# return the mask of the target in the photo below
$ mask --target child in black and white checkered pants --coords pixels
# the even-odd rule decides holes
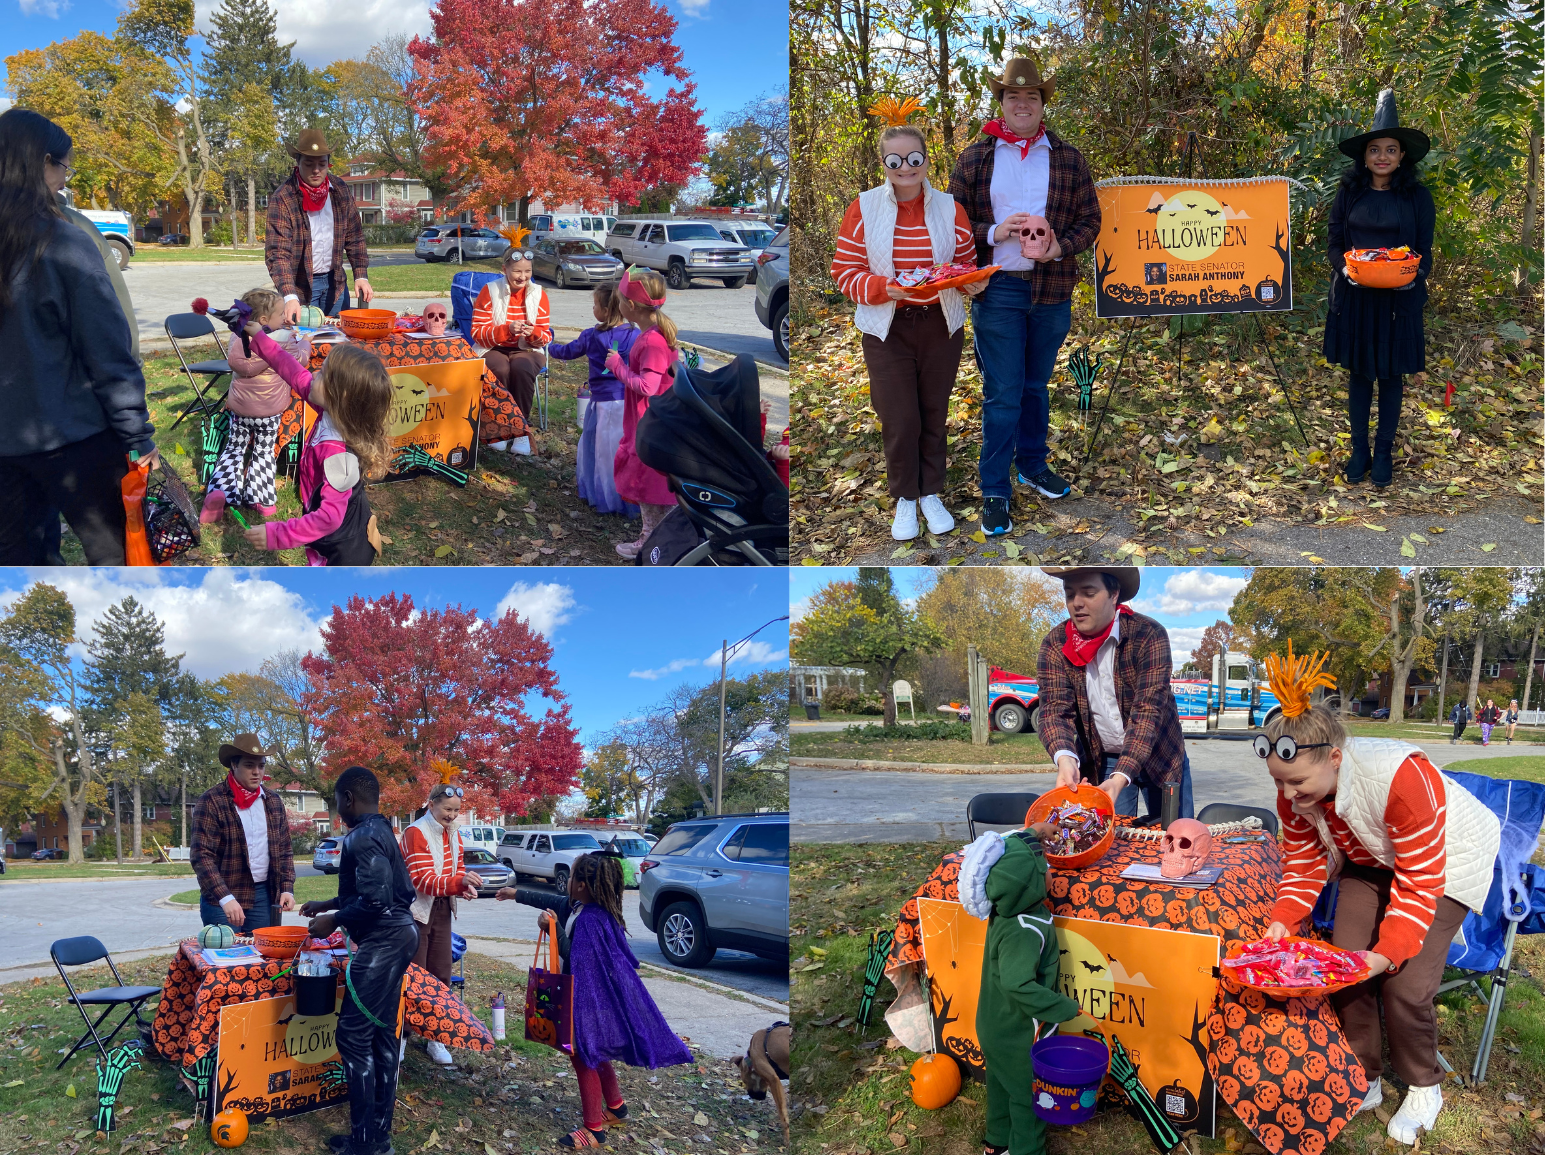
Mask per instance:
[[[282,417],[291,402],[291,390],[277,372],[260,356],[245,357],[239,339],[232,342],[227,357],[235,376],[224,404],[229,413],[229,435],[212,474],[200,519],[203,524],[219,521],[227,504],[252,506],[267,519],[276,515],[275,444]],[[272,289],[256,288],[241,297],[252,310],[253,318],[270,330],[284,326],[284,300]],[[292,332],[279,344],[304,365],[310,358],[309,342],[297,340]]]

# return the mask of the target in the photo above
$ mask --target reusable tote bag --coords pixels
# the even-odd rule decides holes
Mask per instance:
[[[562,973],[557,943],[545,929],[540,932],[533,964],[528,971],[525,1008],[525,1036],[527,1040],[553,1047],[568,1055],[573,1055],[573,976]],[[542,947],[544,940],[549,947],[548,970],[537,965],[542,961]]]

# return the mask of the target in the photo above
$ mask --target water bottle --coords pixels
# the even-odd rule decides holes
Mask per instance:
[[[499,1041],[506,1038],[505,1019],[505,1002],[501,991],[494,996],[492,1003],[492,1027],[494,1038]]]
[[[1162,786],[1161,811],[1161,819],[1162,827],[1166,829],[1179,818],[1180,800],[1180,783],[1170,783]]]

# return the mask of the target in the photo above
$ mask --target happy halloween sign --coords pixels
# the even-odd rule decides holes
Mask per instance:
[[[1052,919],[1059,943],[1059,988],[1097,1022],[1105,1036],[1119,1038],[1137,1069],[1140,1082],[1177,1128],[1212,1137],[1215,1125],[1215,1088],[1206,1067],[1207,1039],[1205,1024],[1215,992],[1220,945],[1216,936],[1058,916]],[[937,1049],[956,1058],[969,1073],[981,1076],[986,1066],[976,1033],[976,1016],[988,923],[970,916],[958,903],[919,897],[918,910]]]
[[[1282,178],[1264,178],[1252,181],[1201,181],[1186,183],[1110,183],[1096,187],[1103,219],[1095,250],[1096,316],[1109,317],[1292,310],[1288,182]]]
[[[416,447],[430,459],[466,473],[476,465],[476,459],[484,364],[480,358],[453,362],[390,368],[394,396],[388,419],[394,459],[411,447]],[[434,471],[421,467],[408,467],[390,472],[385,480],[405,480]]]

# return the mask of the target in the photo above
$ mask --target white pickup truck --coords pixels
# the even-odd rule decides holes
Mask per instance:
[[[108,242],[116,259],[120,271],[127,269],[135,252],[132,217],[122,211],[85,209],[77,208],[85,217],[93,222]]]
[[[618,221],[606,238],[605,249],[627,265],[638,265],[664,273],[669,288],[677,291],[686,290],[695,276],[720,279],[727,288],[739,289],[757,272],[754,254],[746,245],[726,242],[715,225],[706,222],[634,219]]]
[[[514,872],[517,885],[528,877],[551,881],[559,891],[566,889],[573,862],[582,855],[602,849],[598,841],[590,832],[557,830],[527,832],[507,831],[498,849],[498,858]]]

